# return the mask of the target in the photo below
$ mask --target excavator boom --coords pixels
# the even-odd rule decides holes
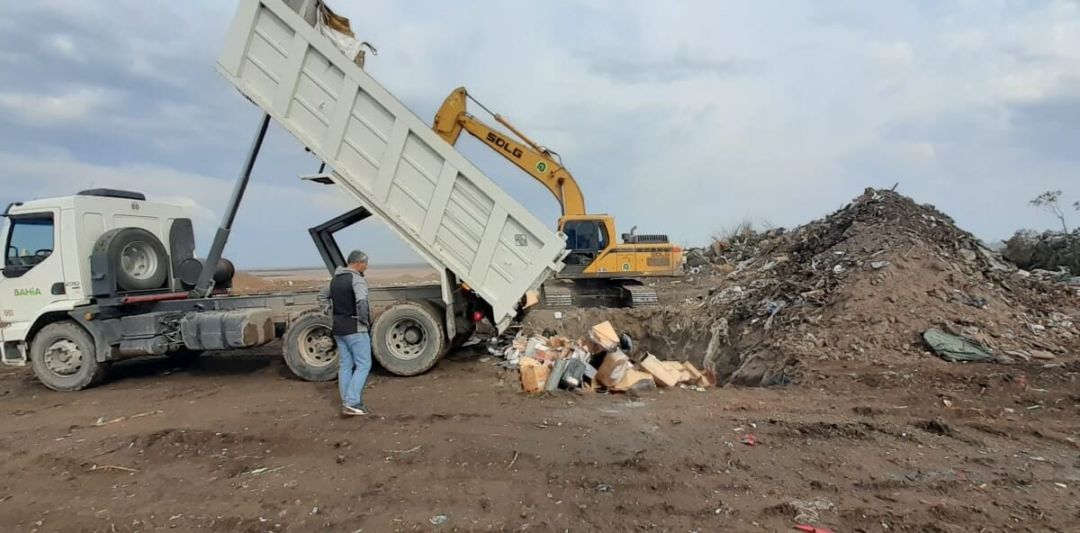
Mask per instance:
[[[586,215],[584,195],[572,175],[562,165],[555,154],[530,140],[501,116],[493,113],[494,118],[513,132],[523,143],[481,122],[466,111],[468,94],[463,86],[452,92],[446,99],[436,115],[434,126],[435,132],[451,145],[456,144],[462,132],[466,131],[541,183],[555,196],[560,205],[563,216]]]

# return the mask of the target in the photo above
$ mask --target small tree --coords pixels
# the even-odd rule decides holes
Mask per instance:
[[[1030,205],[1042,209],[1054,215],[1061,223],[1063,232],[1068,233],[1068,230],[1065,218],[1064,213],[1059,204],[1060,198],[1063,194],[1061,190],[1047,191],[1039,195],[1028,203]],[[1072,205],[1080,211],[1080,200]]]

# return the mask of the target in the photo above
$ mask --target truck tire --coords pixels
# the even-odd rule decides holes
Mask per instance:
[[[36,334],[31,345],[31,363],[35,376],[48,388],[58,391],[77,391],[100,383],[105,378],[105,366],[97,361],[95,344],[91,335],[78,324],[68,321],[62,321],[47,325]]]
[[[332,319],[322,314],[307,314],[299,318],[289,325],[283,337],[283,353],[286,364],[295,375],[307,381],[323,382],[336,379],[338,371],[338,354],[336,344],[332,334]]]
[[[384,369],[395,375],[410,376],[421,374],[433,367],[447,350],[448,346],[442,313],[435,306],[425,302],[400,302],[384,311],[375,319],[372,335],[372,348],[374,357]]]
[[[105,233],[99,239],[99,246],[106,245],[108,262],[114,271],[118,288],[125,291],[136,291],[157,289],[162,288],[167,280],[170,267],[169,258],[162,242],[149,231],[139,228],[128,227],[115,229]]]

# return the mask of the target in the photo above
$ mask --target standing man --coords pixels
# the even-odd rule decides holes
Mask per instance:
[[[319,294],[319,301],[324,311],[332,313],[333,331],[339,353],[339,388],[342,401],[342,416],[362,416],[371,412],[362,402],[362,393],[372,365],[371,342],[370,335],[371,317],[367,285],[364,273],[368,266],[368,256],[357,249],[349,253],[346,266],[337,268],[331,281]]]

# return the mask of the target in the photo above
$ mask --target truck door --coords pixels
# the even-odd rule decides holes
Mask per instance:
[[[53,253],[60,243],[55,222],[59,213],[54,210],[38,213],[14,215],[9,216],[7,232],[2,236],[5,248],[2,275],[0,275],[0,320],[5,326],[0,331],[4,341],[20,341],[25,339],[26,333],[44,308],[51,302],[64,299],[64,275],[60,254]]]

